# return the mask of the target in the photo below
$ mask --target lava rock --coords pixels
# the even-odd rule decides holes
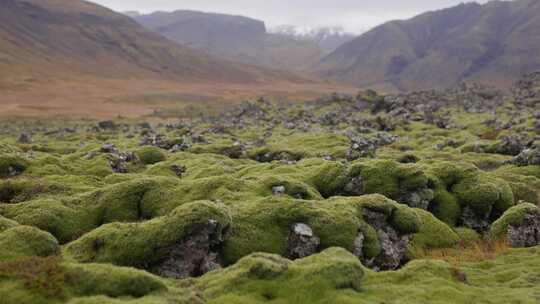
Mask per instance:
[[[535,146],[535,147],[528,149],[527,149],[523,151],[510,162],[518,166],[529,166],[540,165],[540,146]]]
[[[400,267],[405,262],[407,249],[409,244],[412,239],[412,235],[408,234],[401,234],[393,228],[391,226],[388,222],[388,216],[382,213],[364,209],[363,212],[363,219],[376,230],[381,248],[381,253],[373,259],[364,259],[363,262],[366,266],[378,271],[387,270],[394,270]],[[359,238],[357,243],[360,243]]]
[[[523,218],[521,223],[517,225],[510,224],[508,227],[508,232],[507,237],[510,244],[513,248],[517,248],[532,247],[540,245],[540,211],[537,210],[537,212],[529,212],[523,215]]]
[[[296,223],[291,227],[291,231],[288,242],[289,243],[288,254],[289,258],[294,259],[303,258],[311,255],[317,252],[317,250],[320,244],[320,239],[316,236],[314,234],[312,230],[308,225],[301,223]]]
[[[30,134],[28,133],[25,132],[21,133],[18,139],[18,142],[22,144],[28,144],[32,143],[32,138]]]
[[[160,276],[168,278],[181,279],[200,276],[210,271],[221,268],[219,256],[215,250],[223,241],[223,235],[221,235],[218,222],[210,219],[207,224],[188,237],[178,244],[161,249],[159,253],[164,253],[162,259],[155,263],[146,267],[149,271]]]
[[[272,188],[272,191],[273,195],[279,196],[280,195],[284,195],[286,192],[286,188],[283,186],[276,186]]]
[[[479,215],[474,212],[470,207],[466,206],[462,209],[460,217],[461,225],[474,230],[482,234],[489,230],[490,224],[489,216],[491,212],[487,212],[483,215]]]

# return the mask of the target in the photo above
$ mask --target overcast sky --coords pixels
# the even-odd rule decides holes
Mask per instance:
[[[263,20],[270,26],[283,25],[291,25],[311,27],[322,26],[342,26],[347,30],[353,32],[359,32],[389,20],[409,18],[422,12],[453,6],[463,2],[473,2],[461,0],[90,0],[118,11],[127,11],[134,10],[146,13],[160,10],[167,11],[186,9],[242,15]],[[476,2],[486,3],[488,0],[477,0]]]

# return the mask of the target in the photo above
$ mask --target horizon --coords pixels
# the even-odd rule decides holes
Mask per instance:
[[[157,12],[170,12],[178,10],[190,10],[208,13],[214,13],[236,15],[257,19],[263,21],[269,29],[285,25],[305,29],[314,29],[324,27],[339,27],[352,34],[360,34],[372,28],[389,21],[408,19],[425,12],[447,8],[464,3],[476,2],[482,4],[489,2],[488,0],[465,1],[459,0],[441,0],[435,1],[419,0],[407,1],[407,3],[391,0],[371,1],[367,3],[360,3],[350,0],[338,0],[330,3],[320,0],[313,1],[301,0],[291,4],[284,1],[270,3],[262,1],[233,0],[225,3],[212,0],[192,1],[183,1],[161,0],[150,3],[142,0],[90,0],[93,2],[119,12],[128,12],[132,11],[147,14]],[[389,13],[387,9],[388,4],[395,8]],[[305,14],[306,8],[310,8],[310,14]]]

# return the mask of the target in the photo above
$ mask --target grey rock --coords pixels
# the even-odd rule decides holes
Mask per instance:
[[[400,267],[404,262],[406,255],[408,245],[412,239],[412,235],[408,234],[401,234],[394,229],[388,222],[388,216],[382,213],[364,209],[363,212],[363,219],[376,230],[381,248],[381,253],[373,259],[363,259],[363,264],[377,271],[390,270],[394,270]]]
[[[540,165],[540,146],[537,145],[529,149],[527,149],[523,151],[510,162],[518,166],[527,166]]]
[[[401,196],[398,200],[401,203],[407,204],[409,206],[414,208],[418,208],[428,210],[429,205],[434,198],[434,194],[433,190],[429,189],[420,189],[416,191],[408,192]]]
[[[30,134],[25,132],[21,133],[18,139],[18,142],[24,144],[28,144],[32,143],[32,138]]]
[[[288,251],[288,257],[294,259],[303,258],[315,254],[320,244],[320,239],[316,236],[314,234],[312,230],[308,225],[301,223],[296,223],[291,227],[291,231],[288,242],[289,246]]]
[[[358,175],[358,176],[351,178],[347,184],[345,186],[343,190],[344,194],[350,196],[360,196],[364,194],[364,184],[363,179],[361,175]]]
[[[144,267],[149,271],[157,275],[168,278],[181,279],[200,276],[210,271],[221,268],[218,254],[214,250],[223,242],[224,234],[223,236],[224,227],[220,227],[217,221],[211,220],[205,225],[192,234],[177,244],[160,249],[156,254],[161,257],[158,261]]]
[[[186,174],[187,168],[185,166],[177,164],[172,164],[170,167],[173,172],[179,177],[182,177],[185,172]]]
[[[279,196],[280,195],[284,195],[286,192],[286,188],[283,186],[276,186],[272,188],[272,191],[273,195]]]
[[[482,234],[488,231],[490,226],[490,222],[489,218],[491,211],[487,212],[483,215],[479,215],[474,212],[470,207],[466,206],[462,208],[460,219],[461,225],[474,230]]]
[[[511,246],[515,248],[533,247],[539,245],[540,245],[540,211],[535,212],[529,212],[524,215],[522,223],[519,225],[509,225],[507,235],[508,240]]]

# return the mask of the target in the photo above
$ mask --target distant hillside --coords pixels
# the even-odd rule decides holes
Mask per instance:
[[[0,12],[0,81],[13,77],[20,77],[26,74],[50,77],[54,76],[68,78],[74,75],[96,75],[102,77],[166,77],[178,79],[185,79],[236,82],[251,82],[274,77],[283,77],[283,75],[248,66],[241,65],[217,59],[186,47],[180,46],[144,28],[128,17],[91,3],[77,0],[2,0]]]
[[[246,17],[181,10],[173,12],[159,12],[135,17],[136,21],[147,28],[183,45],[202,50],[215,56],[239,62],[289,70],[301,70],[319,61],[323,55],[323,51],[315,42],[311,41],[294,39],[290,37],[268,33],[264,22]]]
[[[316,43],[327,54],[332,52],[342,45],[354,39],[356,35],[346,32],[342,27],[331,27],[309,28],[304,28],[288,25],[284,25],[282,26],[278,26],[270,29],[270,32],[297,40],[302,41],[310,41]]]
[[[315,67],[319,75],[359,86],[380,88],[390,90],[401,90],[448,87],[464,80],[471,80],[506,86],[510,84],[521,74],[540,69],[540,0],[518,0],[516,1],[493,1],[481,6],[475,3],[463,4],[448,9],[426,13],[406,21],[393,21],[380,26],[345,44],[326,57]]]

